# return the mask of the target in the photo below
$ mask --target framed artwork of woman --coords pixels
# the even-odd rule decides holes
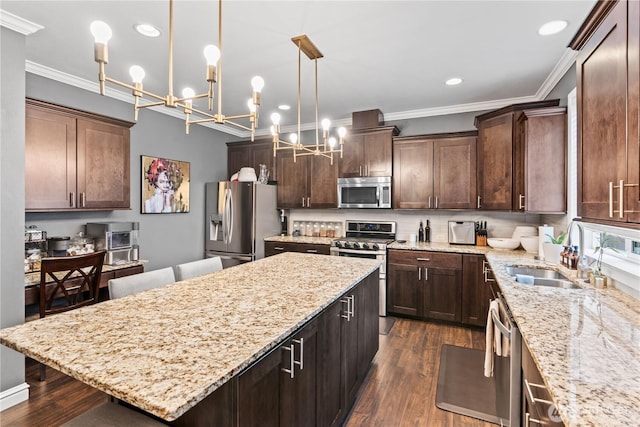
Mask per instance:
[[[141,197],[141,213],[189,213],[190,163],[163,158],[141,155],[142,182]]]

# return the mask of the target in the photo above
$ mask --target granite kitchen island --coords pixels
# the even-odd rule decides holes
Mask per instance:
[[[337,372],[338,386],[347,376],[359,379],[353,386],[359,386],[378,347],[377,290],[378,261],[373,260],[292,253],[279,255],[216,272],[208,275],[49,317],[0,331],[0,343],[162,419],[179,425],[181,419],[198,424],[198,419],[212,418],[211,408],[228,407],[230,418],[224,422],[234,423],[240,408],[236,402],[237,378],[264,359],[287,352],[277,350],[286,343],[294,355],[284,357],[278,372],[293,368],[298,375],[303,349],[287,343],[295,338],[294,334],[312,324],[317,332],[304,349],[305,368],[309,370],[307,357],[312,357],[319,372],[312,377],[323,378],[328,372]],[[210,405],[205,403],[215,392],[226,387],[229,401],[217,400]],[[319,378],[314,390],[331,393],[330,384]],[[322,414],[316,407],[320,424],[330,423],[332,414]],[[330,360],[329,353],[336,354],[338,366],[325,366],[323,360]],[[189,411],[196,406],[204,413],[194,417]],[[349,337],[355,338],[355,347],[339,348],[349,344]],[[344,372],[343,362],[357,372]],[[344,399],[339,410],[346,415]],[[336,325],[343,335],[335,335]],[[314,347],[318,355],[309,356]]]

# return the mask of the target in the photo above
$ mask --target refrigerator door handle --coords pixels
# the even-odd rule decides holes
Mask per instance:
[[[234,210],[234,205],[233,194],[231,190],[229,190],[228,211],[229,211],[228,232],[228,239],[227,243],[228,243],[232,240],[233,236],[234,218],[235,213]]]
[[[223,220],[222,228],[223,234],[223,240],[226,245],[228,242],[228,217],[229,189],[225,189],[224,202],[222,215],[223,215],[222,221]]]

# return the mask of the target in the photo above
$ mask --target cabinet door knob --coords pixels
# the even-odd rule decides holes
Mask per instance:
[[[477,196],[477,209],[480,209],[481,207],[481,196]]]

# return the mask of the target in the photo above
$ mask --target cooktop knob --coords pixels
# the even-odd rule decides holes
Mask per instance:
[[[379,250],[379,245],[376,243],[375,242],[372,246],[372,249],[375,250]]]
[[[364,243],[361,245],[362,249],[367,250],[370,248],[369,244],[368,243]]]
[[[341,242],[339,241],[335,241],[334,244],[334,246],[339,248],[340,246],[341,248]]]

